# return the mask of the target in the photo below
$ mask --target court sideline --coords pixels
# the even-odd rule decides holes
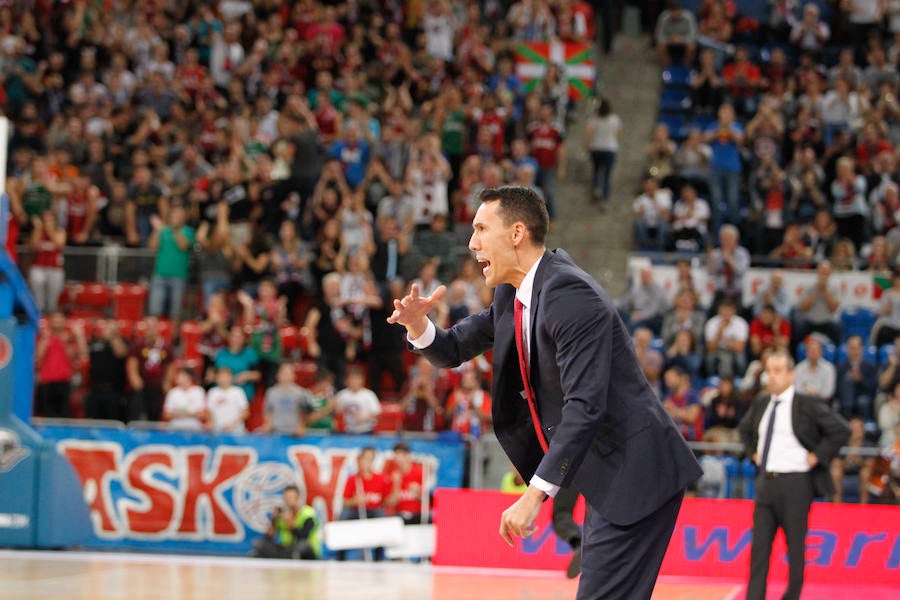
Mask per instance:
[[[575,596],[576,582],[567,580],[562,573],[430,566],[405,563],[385,563],[270,561],[242,558],[121,553],[0,551],[0,600],[148,600],[171,599],[194,600],[244,600],[249,597],[283,600],[481,600],[571,600]],[[653,600],[735,600],[742,597],[744,589],[740,582],[663,577],[657,585]],[[804,592],[804,600],[900,600],[897,588],[848,586],[809,586]],[[781,585],[770,589],[770,597],[779,597]]]

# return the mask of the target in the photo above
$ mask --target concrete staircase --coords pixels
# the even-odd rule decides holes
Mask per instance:
[[[558,183],[557,196],[558,219],[553,228],[547,245],[565,248],[582,268],[591,274],[615,297],[623,294],[627,288],[626,259],[633,245],[631,204],[638,193],[645,163],[644,152],[655,122],[661,78],[661,71],[647,36],[620,36],[616,38],[613,55],[605,56],[599,53],[595,58],[600,78],[599,87],[623,122],[623,138],[615,166],[611,202],[605,212],[591,203],[590,185],[591,167],[589,155],[583,148],[583,134],[587,117],[596,107],[592,101],[581,102],[567,131],[568,171],[566,179]]]

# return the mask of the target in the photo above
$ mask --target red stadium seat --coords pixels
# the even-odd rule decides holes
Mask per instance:
[[[381,402],[382,411],[379,415],[374,431],[377,432],[396,432],[400,430],[403,419],[403,412],[401,404],[396,402]]]
[[[317,364],[313,361],[298,361],[295,365],[296,384],[300,386],[308,389],[312,387],[315,381],[315,377],[317,372]]]
[[[73,317],[105,317],[111,304],[111,296],[110,289],[105,284],[97,282],[79,283],[74,285],[70,291],[71,301],[68,312],[68,316]]]
[[[299,330],[296,326],[290,325],[285,325],[280,328],[280,333],[283,355],[286,360],[295,360],[300,358],[301,352],[301,338]]]
[[[113,290],[114,302],[114,313],[116,319],[132,321],[138,321],[144,317],[144,307],[148,292],[146,287],[138,284],[117,284]]]
[[[203,359],[199,349],[200,342],[202,335],[198,323],[191,321],[186,321],[181,324],[181,329],[180,334],[184,358],[189,359]]]

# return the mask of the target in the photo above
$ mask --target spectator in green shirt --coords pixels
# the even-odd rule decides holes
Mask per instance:
[[[149,247],[157,251],[155,266],[149,292],[149,313],[154,316],[168,316],[177,324],[181,318],[183,298],[189,272],[190,256],[195,240],[195,230],[186,224],[186,210],[180,206],[174,206],[169,212],[169,224],[165,225],[157,215],[150,216],[153,231],[148,243]]]

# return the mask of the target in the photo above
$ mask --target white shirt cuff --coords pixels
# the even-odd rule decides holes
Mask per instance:
[[[551,498],[555,498],[555,497],[561,487],[550,483],[535,475],[530,479],[530,484],[545,493]]]
[[[426,348],[432,344],[436,336],[436,328],[433,322],[429,320],[426,330],[419,337],[414,340],[410,338],[407,333],[407,339],[415,348],[420,349]]]

